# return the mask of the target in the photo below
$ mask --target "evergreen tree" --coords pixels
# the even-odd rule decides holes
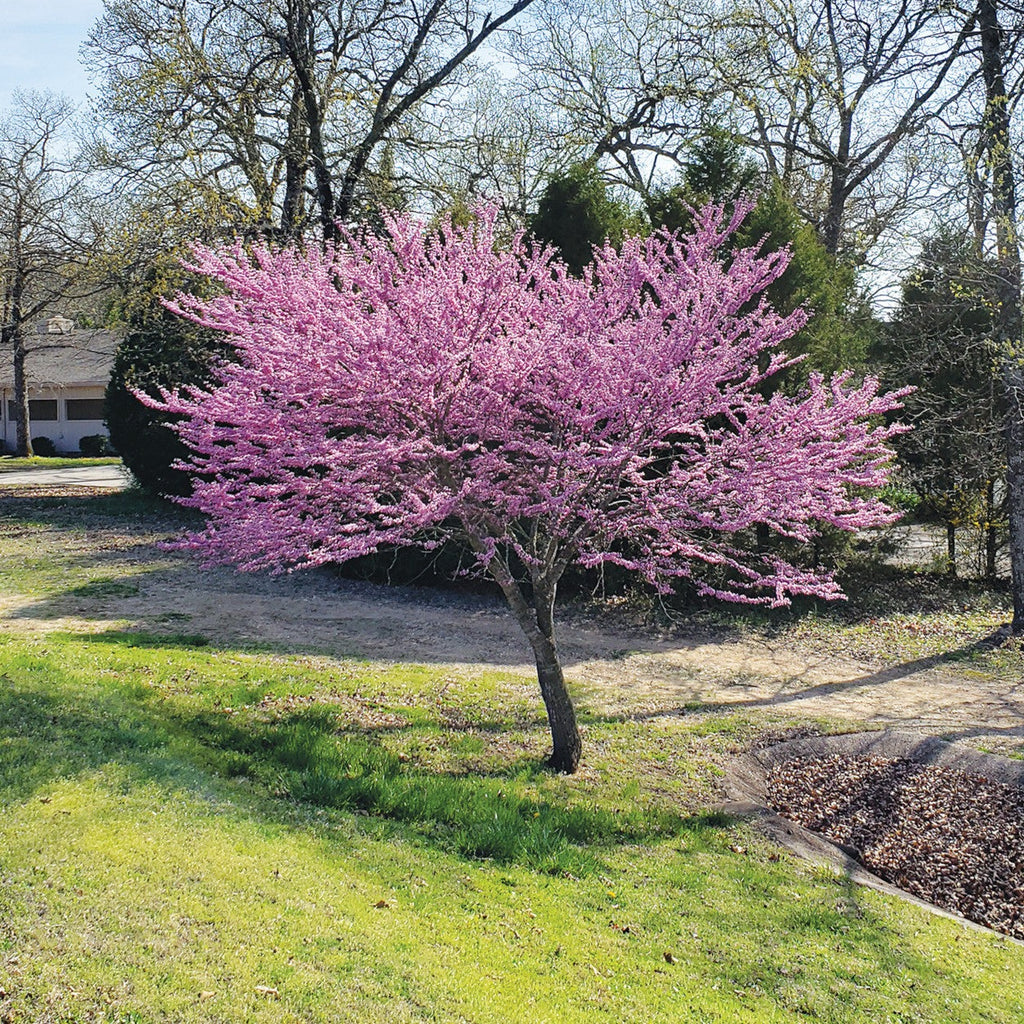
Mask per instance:
[[[764,176],[738,145],[722,133],[712,130],[693,148],[680,184],[655,191],[648,202],[648,215],[653,227],[686,232],[692,228],[692,211],[708,202],[725,203],[728,209],[743,195],[757,195],[757,205],[736,233],[732,245],[742,248],[765,240],[769,250],[789,247],[792,257],[784,274],[770,286],[766,294],[776,308],[787,313],[803,305],[813,314],[807,325],[787,344],[788,351],[808,357],[786,380],[802,383],[812,370],[830,374],[841,368],[863,366],[876,326],[867,303],[857,289],[854,271],[826,251],[813,226],[803,219],[778,180]]]
[[[142,391],[156,398],[162,388],[175,389],[208,381],[213,363],[229,353],[223,337],[171,313],[162,303],[183,287],[197,294],[204,290],[199,282],[183,280],[180,272],[154,267],[148,275],[145,288],[131,304],[127,314],[128,329],[116,353],[112,373],[105,392],[105,418],[111,441],[138,482],[153,494],[182,496],[191,493],[190,477],[173,466],[187,452],[170,425],[177,418],[143,404],[133,392]]]
[[[1005,467],[1001,429],[1004,411],[995,371],[996,359],[991,343],[993,301],[985,282],[991,280],[991,270],[986,271],[965,231],[943,230],[925,243],[917,265],[904,282],[899,309],[884,333],[878,354],[886,381],[917,388],[906,399],[902,418],[915,428],[894,440],[907,481],[925,500],[927,509],[946,525],[950,571],[956,571],[956,528],[972,521],[982,527],[987,575],[995,572],[996,527],[1000,517],[998,499],[1003,490]]]
[[[636,217],[626,205],[609,196],[607,186],[594,162],[574,164],[564,174],[551,178],[539,202],[537,211],[529,223],[530,232],[536,240],[553,245],[573,273],[578,274],[592,261],[594,249],[608,241],[617,246],[624,236],[638,226]]]

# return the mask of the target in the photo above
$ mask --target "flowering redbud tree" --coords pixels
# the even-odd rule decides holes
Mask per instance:
[[[476,568],[496,580],[532,648],[553,739],[552,768],[573,772],[582,747],[555,640],[554,605],[559,579],[569,565],[617,564],[666,591],[677,578],[691,578],[700,592],[733,601],[784,606],[793,594],[842,597],[833,576],[741,547],[735,535],[759,524],[796,541],[810,540],[824,524],[850,531],[890,522],[895,515],[869,492],[886,480],[892,431],[877,418],[897,406],[899,395],[879,393],[878,381],[813,376],[805,393],[793,398],[765,384],[791,361],[778,347],[806,322],[803,310],[783,317],[757,296],[785,269],[788,255],[745,248],[722,257],[722,245],[750,209],[741,205],[730,221],[714,205],[698,213],[692,235],[626,239],[618,253],[606,247],[581,279],[519,236],[503,248],[495,238],[495,211],[482,209],[473,224],[426,233],[409,218],[393,218],[384,237],[357,234],[326,250],[197,248],[193,269],[218,281],[223,293],[210,300],[181,297],[178,312],[229,335],[238,359],[220,366],[216,386],[164,395],[160,408],[177,415],[195,477],[194,494],[181,502],[207,514],[206,529],[180,542],[210,563],[232,563],[245,570],[298,568],[342,562],[390,545],[433,545],[454,536],[475,553]],[[714,566],[714,584],[702,581],[700,566]]]

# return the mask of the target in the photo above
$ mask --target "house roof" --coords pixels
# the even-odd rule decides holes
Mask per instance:
[[[67,333],[32,334],[27,337],[26,374],[30,388],[59,388],[78,385],[105,386],[112,370],[115,351],[122,335],[118,332],[103,330],[84,330],[76,329]],[[13,388],[13,364],[8,350],[0,355],[0,387]]]

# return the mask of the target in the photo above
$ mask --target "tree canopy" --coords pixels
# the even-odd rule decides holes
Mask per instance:
[[[566,566],[616,563],[665,590],[678,578],[692,578],[703,592],[733,601],[781,605],[794,594],[841,597],[833,576],[738,547],[734,536],[758,523],[801,542],[826,525],[850,531],[890,521],[893,514],[867,490],[886,480],[892,427],[872,421],[897,403],[876,381],[814,375],[802,395],[765,394],[761,385],[791,362],[777,347],[806,320],[802,309],[783,316],[755,298],[785,269],[786,255],[739,248],[723,261],[718,253],[750,208],[741,202],[731,220],[715,205],[699,212],[691,236],[626,237],[619,252],[606,246],[580,278],[519,235],[508,249],[496,244],[493,208],[469,225],[425,233],[408,217],[391,219],[386,236],[363,234],[326,250],[199,248],[193,269],[216,280],[225,292],[207,300],[182,295],[178,308],[203,326],[226,332],[238,359],[221,365],[212,387],[165,394],[158,407],[178,417],[196,479],[190,504],[208,515],[208,527],[182,543],[211,562],[232,562],[244,569],[304,567],[348,560],[387,545],[433,544],[454,533],[476,552],[477,569],[496,580],[533,649],[552,731],[554,767],[574,771],[581,743],[555,644],[553,600]],[[716,569],[716,583],[706,582],[700,567]]]
[[[555,245],[560,257],[573,272],[579,274],[593,258],[594,251],[609,242],[617,246],[631,227],[635,228],[638,218],[627,206],[609,195],[607,186],[593,162],[574,164],[564,172],[550,178],[540,199],[536,213],[530,220],[530,233],[539,241]]]

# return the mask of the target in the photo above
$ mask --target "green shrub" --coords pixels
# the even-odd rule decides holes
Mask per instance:
[[[36,456],[45,457],[51,457],[56,456],[57,452],[54,442],[48,437],[44,436],[33,438],[31,441],[33,452]]]
[[[92,457],[101,457],[115,454],[114,450],[109,438],[105,435],[101,434],[83,436],[79,443],[79,451],[83,456]]]
[[[128,329],[116,353],[112,374],[105,393],[105,417],[111,443],[142,487],[157,495],[188,495],[192,489],[188,474],[173,467],[176,461],[186,456],[186,449],[172,428],[173,418],[141,403],[134,392],[139,391],[158,397],[161,388],[176,389],[185,385],[207,383],[216,360],[226,355],[228,347],[219,336],[168,311],[163,304],[164,294],[174,294],[173,286],[150,281],[152,290],[142,295],[128,317]]]

